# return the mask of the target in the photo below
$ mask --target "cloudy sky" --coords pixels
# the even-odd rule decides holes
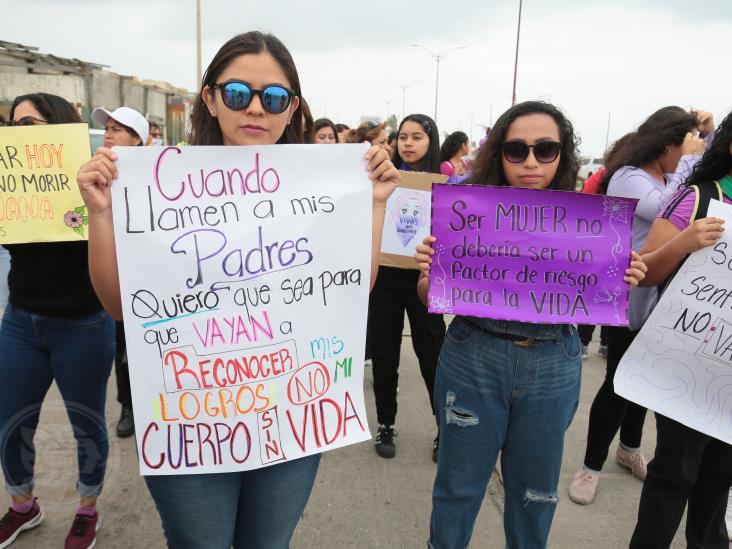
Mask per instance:
[[[366,2],[343,0],[202,0],[203,68],[222,44],[233,35],[253,29],[272,31],[288,46],[298,66],[304,94],[316,115],[353,125],[363,116],[401,115],[402,91],[392,80],[404,84],[416,82],[406,93],[406,111],[434,114],[435,62],[425,51],[411,46],[419,43],[439,53],[460,45],[441,62],[437,122],[442,133],[461,129],[478,139],[486,126],[511,104],[518,0],[373,0]],[[732,109],[732,0],[524,0],[517,88],[518,100],[539,98],[553,102],[567,113],[582,139],[584,154],[600,154],[605,146],[608,116],[610,141],[631,130],[657,108],[670,104],[712,111],[718,121]],[[39,47],[42,52],[105,64],[116,72],[169,82],[192,90],[196,89],[195,0],[0,0],[4,23],[0,39]]]

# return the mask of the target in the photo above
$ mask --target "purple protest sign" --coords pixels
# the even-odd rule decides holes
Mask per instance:
[[[432,234],[437,238],[430,276],[429,312],[544,323],[571,323],[628,326],[629,285],[622,279],[631,257],[632,223],[637,200],[568,192],[487,186],[434,184],[432,194]]]

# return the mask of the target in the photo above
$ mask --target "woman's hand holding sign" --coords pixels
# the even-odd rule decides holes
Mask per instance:
[[[366,169],[373,184],[372,250],[371,267],[370,288],[373,288],[378,271],[385,212],[387,200],[397,187],[401,176],[390,160],[385,150],[378,146],[371,146],[365,156],[367,163]]]
[[[437,239],[431,235],[425,238],[422,244],[417,245],[414,258],[418,265],[420,272],[420,276],[417,287],[418,294],[423,303],[427,306],[427,297],[429,289],[429,278],[432,260],[431,256],[434,254],[433,244]]]
[[[637,252],[633,251],[632,254],[630,267],[626,270],[624,280],[632,286],[637,287],[641,281],[646,277],[647,267],[642,258]]]
[[[89,265],[92,284],[103,305],[110,315],[117,320],[121,320],[122,312],[112,213],[111,185],[118,176],[116,164],[117,156],[110,148],[100,147],[90,161],[82,165],[77,175],[77,180],[81,195],[86,205],[89,216]]]
[[[118,156],[110,149],[101,146],[89,161],[82,165],[77,175],[77,179],[81,195],[86,205],[90,215],[110,213],[112,205],[110,187],[114,179],[119,177],[115,162]]]
[[[368,162],[366,168],[373,183],[373,197],[374,203],[379,203],[385,205],[389,197],[394,192],[399,182],[401,176],[390,160],[386,151],[379,146],[371,146],[367,152],[365,157]]]

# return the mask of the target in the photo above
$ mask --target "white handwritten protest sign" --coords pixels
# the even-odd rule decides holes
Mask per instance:
[[[253,147],[173,147],[117,148],[119,179],[113,186],[115,231],[141,472],[146,475],[210,473],[254,469],[369,439],[362,389],[366,317],[370,272],[372,194],[363,159],[367,146],[275,146]]]
[[[697,251],[688,258],[666,289],[653,312],[622,359],[614,379],[614,387],[617,394],[692,428],[728,443],[732,443],[732,238],[726,233],[716,245]],[[726,226],[732,226],[732,207],[712,200],[707,215],[727,220]]]

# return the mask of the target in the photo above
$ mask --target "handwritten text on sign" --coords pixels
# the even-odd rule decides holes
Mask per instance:
[[[113,187],[114,220],[141,471],[143,475],[220,472],[253,469],[336,448],[369,438],[363,399],[363,354],[370,271],[372,189],[364,168],[365,146],[275,146],[255,147],[116,148],[120,178]]]
[[[432,196],[432,234],[437,238],[431,272],[429,298],[429,311],[527,322],[626,325],[629,287],[622,279],[630,261],[631,227],[635,206],[635,200],[574,193],[502,187],[435,184]]]
[[[91,157],[87,124],[65,124],[61,125],[43,125],[0,128],[0,244],[81,240],[87,238],[86,227],[88,221],[84,204],[79,193],[76,176],[80,166]]]
[[[728,443],[732,443],[732,320],[732,239],[726,231],[716,245],[698,251],[690,256],[670,283],[647,321],[620,362],[614,380],[614,387],[617,394],[692,428]],[[732,226],[732,207],[715,200],[709,204],[708,216],[726,219],[726,227]]]

